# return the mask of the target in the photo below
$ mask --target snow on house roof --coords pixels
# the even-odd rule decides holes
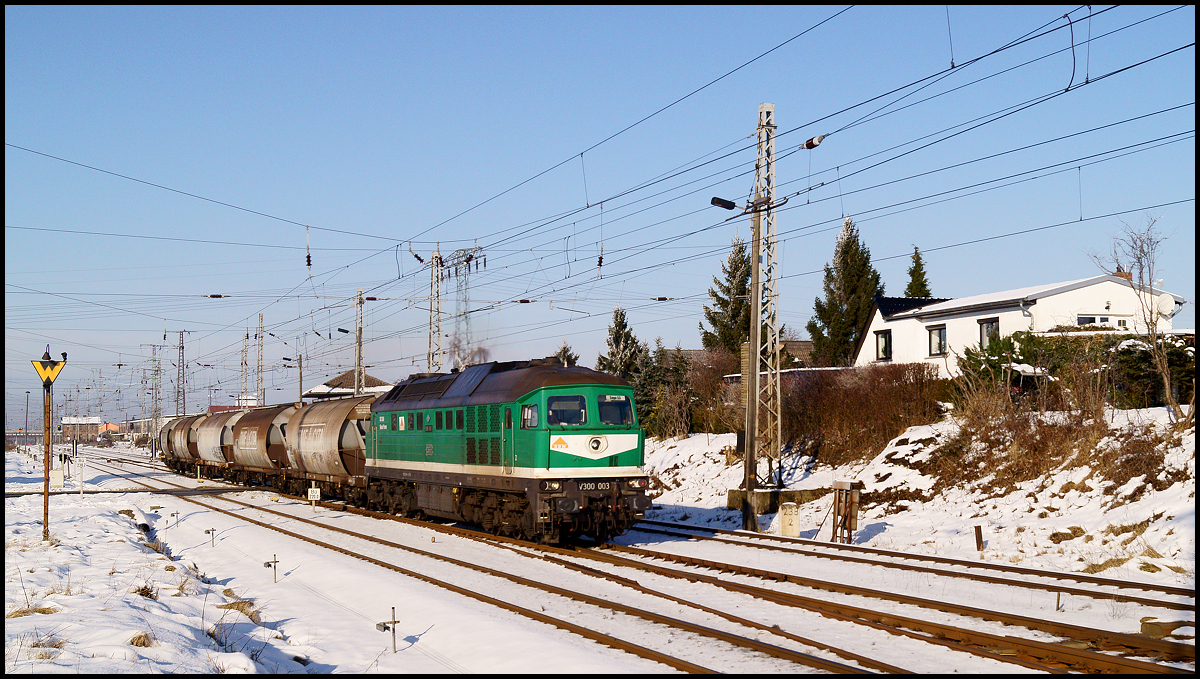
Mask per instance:
[[[350,395],[354,394],[354,371],[350,370],[304,392],[303,397],[322,398]],[[384,381],[364,373],[364,384],[360,393],[367,394],[381,394],[389,392],[393,385]]]
[[[1016,305],[1022,302],[1035,302],[1040,298],[1108,281],[1129,285],[1129,281],[1124,278],[1111,275],[1102,275],[1083,279],[1039,285],[948,300],[912,309],[896,314],[891,318],[919,317]],[[1176,300],[1182,302],[1182,298],[1172,293]],[[1150,290],[1155,294],[1161,294],[1160,290]]]

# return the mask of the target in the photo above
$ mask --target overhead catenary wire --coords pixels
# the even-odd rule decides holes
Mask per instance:
[[[188,322],[186,323],[190,323],[192,322]],[[1086,79],[1085,78],[1085,80],[1086,80]]]

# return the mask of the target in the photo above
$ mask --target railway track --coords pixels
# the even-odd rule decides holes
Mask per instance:
[[[756,636],[733,632],[696,621],[696,612],[709,613],[696,607],[688,620],[653,611],[651,606],[638,606],[616,601],[610,596],[599,596],[544,582],[548,579],[561,579],[561,569],[550,569],[538,580],[421,548],[328,525],[290,513],[222,497],[209,499],[241,506],[241,510],[231,511],[184,496],[186,501],[288,536],[348,555],[455,592],[570,631],[599,642],[688,672],[709,672],[708,668],[672,653],[668,654],[617,636],[551,616],[535,609],[479,593],[477,588],[453,583],[445,565],[506,580],[539,592],[535,598],[544,609],[547,605],[546,594],[597,609],[619,613],[660,627],[660,632],[648,636],[674,639],[676,647],[683,646],[679,655],[710,656],[714,641],[759,653],[774,661],[763,665],[763,671],[793,671],[796,665],[838,673],[865,672],[863,668],[760,640]],[[439,561],[439,577],[435,578],[420,570],[364,554],[362,545],[352,544],[364,541],[401,552],[406,555]],[[302,524],[306,530],[289,530],[246,515],[247,511],[259,512]],[[314,537],[308,530],[332,532],[350,540],[350,544],[333,544],[329,539]],[[900,670],[866,657],[858,658],[849,653],[849,659],[894,672]],[[155,483],[179,486],[163,479],[154,479]],[[159,491],[148,483],[134,480],[152,490]],[[724,616],[727,621],[740,624],[738,620]]]
[[[652,520],[641,520],[634,531],[699,541],[738,545],[779,552],[949,577],[1121,602],[1195,613],[1195,590],[1181,587],[1117,580],[1084,573],[1049,571],[1016,566],[917,554],[910,554],[875,548],[823,542],[765,534],[757,534]],[[1082,587],[1067,582],[1088,585]]]
[[[857,665],[880,671],[905,671],[894,665],[786,630],[688,600],[668,593],[669,585],[659,583],[650,589],[634,578],[651,574],[657,579],[697,583],[790,610],[790,614],[767,613],[765,620],[795,618],[797,610],[822,618],[925,644],[931,643],[961,652],[1042,671],[1181,672],[1186,670],[1100,652],[1117,650],[1166,660],[1194,662],[1194,647],[1133,635],[1123,635],[967,607],[951,607],[940,602],[860,589],[849,593],[924,607],[965,616],[1022,626],[1069,638],[1067,643],[1052,643],[984,632],[927,620],[927,614],[914,617],[878,611],[879,606],[857,606],[849,603],[825,600],[747,583],[749,577],[796,584],[810,589],[827,590],[835,588],[794,575],[683,556],[611,545],[602,550],[566,550],[534,545],[451,526],[420,522],[329,503],[332,508],[417,525],[440,532],[484,541],[587,575],[725,619],[747,629],[753,629],[812,648],[823,649]],[[810,620],[802,630],[827,628],[831,623]],[[618,610],[611,597],[600,602],[582,602]],[[689,527],[688,537],[717,531]],[[702,567],[733,575],[714,575],[698,572]],[[845,665],[821,669],[846,672]],[[743,635],[742,647],[756,648]],[[559,591],[555,594],[574,598],[579,594]],[[643,613],[644,620],[646,611],[630,608],[625,614]],[[615,569],[628,569],[630,575],[617,575]],[[719,538],[744,545],[747,541],[730,538]],[[676,563],[672,566],[654,565],[663,560]],[[744,601],[735,605],[740,611],[748,607]],[[278,514],[266,508],[254,507],[258,510]],[[228,498],[222,500],[250,506]],[[358,539],[375,540],[361,534]]]
[[[1191,597],[1192,602],[1165,602],[1157,599],[1158,605],[1188,611],[1195,611],[1195,589],[1162,584],[1135,582],[1091,575],[1091,573],[1064,571],[1060,572],[1009,565],[950,558],[927,554],[913,554],[874,547],[828,542],[761,533],[748,533],[742,530],[729,530],[643,518],[637,525],[637,531],[702,539],[707,536],[711,539],[782,551],[791,551],[816,557],[891,567],[908,570],[923,570],[912,564],[932,564],[945,566],[940,570],[930,567],[930,571],[989,583],[991,578],[979,576],[979,572],[999,572],[1008,577],[1003,582],[1007,584],[1019,583],[1012,576],[1028,576],[1063,582],[1074,582],[1110,589],[1120,595],[1120,591],[1138,591],[1169,596]],[[1027,587],[1039,587],[1035,578],[1027,582]],[[1137,595],[1129,594],[1131,601]]]

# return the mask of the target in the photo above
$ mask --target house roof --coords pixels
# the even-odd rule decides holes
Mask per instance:
[[[912,317],[916,318],[1016,306],[1022,303],[1031,304],[1042,298],[1107,281],[1125,285],[1131,284],[1126,278],[1110,275],[1102,275],[1088,278],[1021,288],[941,301],[895,313],[891,318],[901,318]],[[1181,304],[1184,298],[1171,294]],[[1153,294],[1161,294],[1162,290],[1148,290]]]
[[[874,301],[882,316],[888,317],[917,308],[952,301],[952,298],[912,297],[877,297]]]
[[[303,397],[322,398],[350,395],[354,394],[354,370],[352,369],[304,392]],[[384,381],[364,373],[364,381],[362,390],[363,394],[385,393],[391,389],[393,385]]]
[[[1119,276],[1106,274],[1088,278],[1021,288],[959,298],[898,298],[876,297],[868,317],[867,326],[857,339],[852,354],[852,360],[856,361],[865,340],[865,334],[877,311],[888,320],[911,318],[925,318],[1017,306],[1021,304],[1034,304],[1038,299],[1107,281],[1130,286],[1130,280]],[[1173,293],[1164,293],[1172,295],[1178,305],[1186,301]],[[1160,290],[1140,288],[1155,295],[1165,294]]]

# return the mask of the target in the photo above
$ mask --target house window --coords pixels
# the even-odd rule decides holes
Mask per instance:
[[[980,345],[981,349],[986,349],[993,340],[999,338],[1000,334],[998,317],[990,319],[979,321],[980,331]]]
[[[1096,317],[1092,316],[1077,316],[1077,325],[1079,326],[1092,325],[1096,324]]]
[[[946,326],[942,325],[928,328],[929,338],[929,356],[942,356],[948,353]]]
[[[892,335],[891,330],[875,331],[876,341],[876,360],[884,361],[892,359]]]
[[[1127,321],[1123,319],[1121,319],[1117,321],[1117,326],[1120,328],[1127,328]]]

